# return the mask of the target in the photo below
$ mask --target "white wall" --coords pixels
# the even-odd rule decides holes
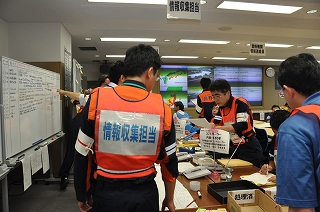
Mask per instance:
[[[0,56],[4,56],[8,57],[8,23],[4,21],[4,20],[0,18]]]
[[[97,81],[100,76],[102,75],[99,70],[100,70],[100,65],[102,64],[98,63],[96,64],[81,64],[83,67],[83,75],[86,76],[87,76],[87,81]]]
[[[71,36],[70,34],[61,23],[60,25],[60,57],[60,61],[64,63],[65,60],[64,55],[64,49],[66,48],[68,52],[70,52],[72,56],[72,45]]]
[[[9,23],[9,57],[16,60],[24,62],[54,62],[61,61],[61,24],[59,23]],[[70,42],[71,44],[71,37]],[[71,52],[71,46],[70,49]]]

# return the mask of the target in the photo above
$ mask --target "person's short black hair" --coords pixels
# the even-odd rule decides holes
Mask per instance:
[[[278,105],[272,105],[271,110],[274,108],[276,108],[280,109],[280,106]]]
[[[216,80],[210,84],[209,89],[211,92],[216,91],[224,93],[227,93],[229,90],[231,94],[231,87],[228,81],[224,79],[218,79]]]
[[[153,47],[149,45],[139,44],[138,46],[134,46],[130,48],[126,51],[126,56],[124,60],[124,72],[125,77],[131,77],[142,76],[142,75],[148,68],[153,67],[154,69],[154,75],[159,70],[162,64],[162,62],[158,53]]]
[[[202,88],[207,90],[208,89],[210,84],[211,84],[211,79],[209,78],[203,77],[202,79],[201,77],[200,84]]]
[[[184,111],[184,106],[182,102],[181,101],[177,101],[173,104],[177,107],[179,107],[179,111],[180,110]]]
[[[120,60],[117,61],[110,67],[109,74],[110,81],[116,84],[118,84],[119,78],[120,80],[121,75],[124,75],[124,62]]]
[[[106,74],[104,74],[100,76],[97,82],[97,87],[99,87],[104,83],[106,78],[109,78],[110,79],[108,75]]]
[[[285,85],[294,89],[300,94],[305,96],[309,96],[319,91],[320,91],[320,65],[317,61],[312,54],[306,53],[302,53],[296,56],[291,56],[281,63],[279,68],[278,75],[278,81],[281,87]]]
[[[272,129],[278,130],[281,124],[289,117],[291,113],[285,110],[278,110],[274,111],[270,119],[270,125]]]

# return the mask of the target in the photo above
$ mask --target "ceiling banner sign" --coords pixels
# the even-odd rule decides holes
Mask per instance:
[[[200,0],[186,0],[182,1],[172,0],[168,0],[167,3],[167,19],[186,19],[201,20],[201,13],[200,4]]]
[[[249,55],[260,56],[266,56],[266,52],[265,43],[257,42],[253,42],[250,44]]]

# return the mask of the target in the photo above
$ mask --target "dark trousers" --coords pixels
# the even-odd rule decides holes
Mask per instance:
[[[263,151],[261,146],[258,140],[255,136],[251,136],[246,143],[240,145],[233,158],[236,158],[250,162],[255,166],[259,168],[261,167],[261,162],[263,158]],[[233,150],[235,150],[236,146],[233,146]]]
[[[154,180],[148,181],[142,184],[131,184],[129,180],[124,183],[120,181],[114,183],[110,183],[100,180],[98,180],[97,186],[93,198],[93,205],[92,212],[150,212],[159,212],[159,198],[157,186]]]
[[[69,131],[69,135],[67,145],[67,147],[64,159],[59,171],[59,176],[63,177],[67,177],[69,176],[69,172],[72,166],[74,161],[75,149],[75,145],[79,130],[80,127],[82,114],[77,114],[72,120],[71,126]]]

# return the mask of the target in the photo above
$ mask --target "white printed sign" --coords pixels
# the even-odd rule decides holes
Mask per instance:
[[[200,131],[200,142],[202,150],[204,150],[222,153],[227,154],[229,153],[230,136],[229,132],[223,130],[211,129],[206,129],[202,128]]]
[[[231,194],[232,198],[239,204],[243,204],[254,203],[255,201],[255,190],[234,190],[236,191],[232,191]]]
[[[250,44],[249,55],[260,56],[266,56],[266,52],[265,43],[257,42],[253,42]]]
[[[200,0],[186,0],[182,1],[172,0],[168,0],[167,3],[167,19],[186,19],[201,20],[201,13],[200,4]]]

